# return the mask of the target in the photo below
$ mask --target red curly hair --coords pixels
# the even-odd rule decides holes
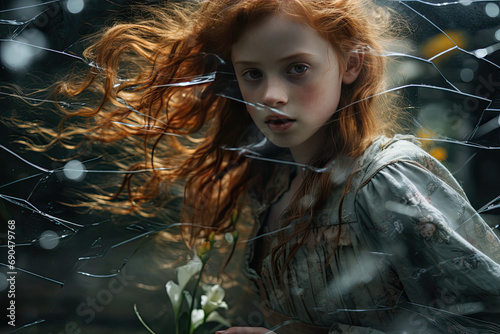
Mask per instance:
[[[325,167],[338,157],[358,158],[377,135],[394,128],[394,122],[383,124],[381,116],[389,110],[385,95],[374,97],[385,89],[384,77],[386,57],[382,57],[382,43],[393,29],[386,11],[373,5],[370,0],[218,0],[214,1],[187,1],[180,4],[142,8],[140,19],[134,23],[118,23],[101,32],[84,54],[92,69],[80,79],[74,75],[62,81],[54,91],[55,99],[65,98],[89,101],[88,105],[71,112],[61,104],[58,108],[66,114],[57,133],[41,128],[37,131],[55,142],[74,148],[70,139],[79,134],[85,137],[84,143],[105,142],[119,143],[124,153],[136,156],[142,151],[142,159],[127,167],[129,171],[152,169],[148,175],[129,173],[115,195],[91,195],[92,203],[100,208],[124,214],[134,212],[151,216],[151,202],[174,184],[182,182],[184,187],[183,222],[200,224],[218,232],[232,230],[231,212],[244,204],[241,199],[251,186],[264,186],[270,179],[257,174],[261,162],[249,159],[235,151],[224,148],[241,146],[248,141],[247,130],[252,123],[243,103],[221,96],[220,92],[233,81],[218,81],[219,74],[231,74],[231,48],[247,27],[268,16],[279,13],[310,26],[332,44],[342,62],[347,62],[350,52],[364,52],[363,67],[356,81],[343,87],[339,108],[328,123],[324,149],[309,164],[316,167]],[[289,208],[285,225],[297,218],[306,217],[291,236],[279,235],[280,244],[273,251],[274,259],[282,254],[286,242],[301,235],[305,238],[315,212],[324,206],[334,184],[330,173],[317,173],[309,170],[299,191]],[[306,208],[298,203],[307,194],[314,194],[315,200]],[[84,119],[86,125],[66,125],[70,118]],[[198,236],[203,229],[190,228],[191,236]],[[195,78],[200,79],[201,74],[207,80],[198,84],[189,83]],[[127,200],[120,195],[125,188],[129,191]],[[101,96],[96,104],[95,95]]]

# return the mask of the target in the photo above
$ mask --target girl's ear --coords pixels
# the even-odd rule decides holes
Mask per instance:
[[[362,68],[364,56],[365,55],[361,52],[351,52],[351,54],[347,62],[347,67],[345,71],[343,76],[342,81],[345,84],[350,84],[354,82],[357,78]]]

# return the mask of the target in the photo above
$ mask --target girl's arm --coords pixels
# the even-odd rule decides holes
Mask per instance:
[[[500,313],[500,240],[472,207],[456,184],[444,182],[442,177],[444,167],[438,163],[433,164],[425,155],[422,161],[402,161],[391,163],[379,170],[358,192],[355,204],[358,217],[366,231],[366,239],[372,250],[385,255],[398,274],[412,305],[423,319],[430,319],[438,325],[444,325],[452,319],[461,323],[471,324],[465,315],[477,313]],[[426,159],[431,164],[421,164]],[[483,326],[476,323],[471,326]]]

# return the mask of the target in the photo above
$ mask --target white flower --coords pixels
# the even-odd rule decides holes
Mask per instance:
[[[183,290],[191,278],[202,270],[203,264],[201,260],[198,256],[195,255],[195,257],[185,265],[178,268],[177,269],[177,278],[179,285],[180,289]]]
[[[212,311],[208,316],[206,320],[206,322],[217,322],[227,327],[231,327],[231,324],[216,311]]]
[[[200,309],[194,309],[191,314],[191,325],[193,330],[195,329],[204,323],[205,314],[204,310]]]
[[[218,285],[211,286],[205,286],[203,287],[207,294],[201,296],[201,305],[203,309],[207,315],[212,314],[210,313],[218,308],[222,308],[227,309],[228,307],[225,301],[223,301],[225,294],[224,289]]]
[[[166,285],[166,290],[172,304],[175,314],[176,316],[177,314],[181,304],[182,299],[181,296],[181,290],[179,286],[175,282],[171,281],[169,281]]]

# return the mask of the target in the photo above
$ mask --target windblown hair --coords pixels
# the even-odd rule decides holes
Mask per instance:
[[[241,196],[257,183],[264,187],[270,180],[255,174],[260,163],[226,147],[238,147],[248,142],[247,130],[252,122],[243,103],[219,95],[225,83],[217,79],[220,72],[231,71],[231,47],[248,27],[271,15],[278,13],[310,26],[331,43],[343,63],[347,62],[351,52],[364,52],[363,67],[356,81],[343,87],[339,108],[328,123],[326,146],[309,164],[316,167],[324,167],[339,157],[358,158],[377,135],[394,127],[394,123],[383,122],[381,116],[389,109],[384,96],[376,96],[385,89],[384,73],[386,57],[382,57],[383,43],[394,29],[386,11],[365,0],[216,0],[212,1],[186,1],[180,4],[141,8],[141,19],[135,23],[119,23],[101,32],[84,54],[92,66],[84,78],[72,76],[60,82],[54,92],[54,99],[88,100],[89,104],[73,112],[59,104],[59,109],[66,114],[56,134],[44,129],[38,131],[53,140],[48,145],[58,143],[73,147],[67,140],[78,134],[83,135],[86,143],[104,142],[113,143],[128,154],[143,155],[142,160],[126,167],[131,172],[144,169],[152,169],[146,178],[128,174],[115,195],[91,197],[100,208],[124,214],[134,212],[144,215],[152,214],[149,203],[175,183],[184,182],[183,222],[201,224],[219,233],[233,230],[231,213],[242,205]],[[294,219],[307,216],[290,237],[280,233],[278,247],[273,250],[274,260],[282,254],[286,242],[299,236],[306,237],[316,211],[323,207],[334,186],[330,173],[308,171],[304,183],[288,210],[284,224],[288,224]],[[73,117],[87,119],[86,127],[64,125]],[[306,194],[313,194],[315,199],[309,207],[298,204]],[[194,79],[207,78],[216,71],[216,79],[193,85],[187,83]],[[205,229],[190,228],[191,236],[199,236]],[[119,200],[124,189],[128,189],[128,200]]]

